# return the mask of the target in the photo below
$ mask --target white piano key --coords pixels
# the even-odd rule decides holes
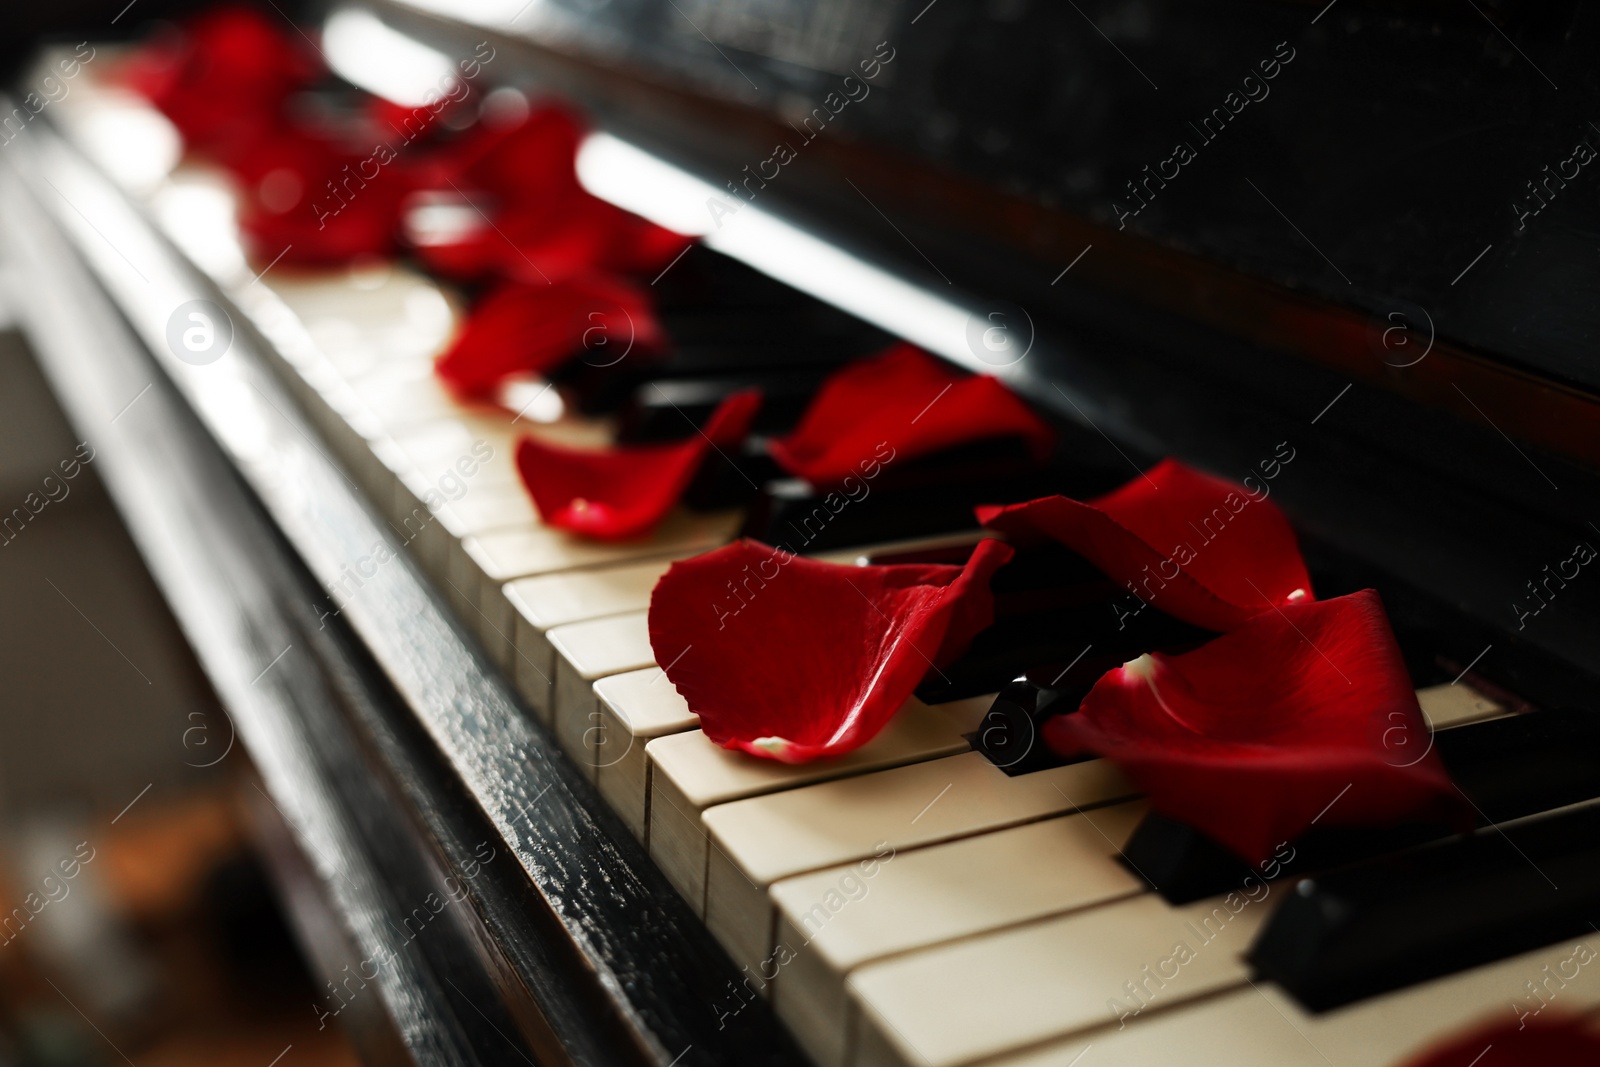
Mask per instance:
[[[543,723],[550,724],[553,705],[553,681],[556,675],[555,654],[546,634],[561,625],[647,609],[652,588],[677,557],[669,556],[627,564],[518,579],[503,586],[503,594],[512,607],[516,653],[512,674],[517,689]]]
[[[1438,685],[1417,690],[1417,698],[1430,725],[1436,730],[1485,720],[1506,714],[1507,710],[1501,704],[1467,684],[1459,683]]]
[[[319,361],[292,368],[285,366],[281,378],[290,384],[302,407],[328,446],[329,453],[337,458],[349,473],[387,516],[390,503],[389,487],[394,476],[392,470],[409,468],[409,461],[392,441],[381,423],[337,372],[328,363]]]
[[[446,347],[461,317],[461,302],[452,292],[426,276],[394,263],[369,263],[364,269],[315,271],[274,271],[261,279],[298,318],[323,355],[350,381],[400,363],[427,365]]]
[[[369,383],[432,378],[432,360],[454,328],[453,299],[425,279],[385,265],[354,278],[341,271],[299,276],[273,274],[261,282],[274,290],[305,329],[322,359],[301,359],[285,377],[339,453],[364,484],[385,472],[371,444],[387,434],[391,422],[373,409]],[[295,379],[301,379],[309,388],[295,387]],[[376,496],[387,508],[387,500],[380,491]],[[365,451],[356,447],[362,440],[369,443]],[[386,275],[372,285],[376,272]],[[432,311],[419,313],[424,304]]]
[[[987,1063],[985,1067],[1068,1067],[1081,1059],[1082,1067],[1143,1067],[1151,1063],[1182,1063],[1186,1067],[1282,1067],[1286,1064],[1316,1064],[1328,1067],[1387,1067],[1407,1063],[1432,1049],[1483,1027],[1520,1024],[1524,1012],[1532,1013],[1529,1024],[1562,1015],[1586,1015],[1600,1008],[1600,938],[1590,935],[1319,1014],[1309,1013],[1271,983],[1257,982],[1220,997],[1151,1016],[1121,1030],[1114,1027]]]
[[[1269,892],[1254,901],[1240,892],[1175,908],[1153,893],[864,966],[851,974],[847,987],[861,1009],[855,1067],[954,1067],[1078,1032],[1138,1023],[1140,1015],[1246,982],[1249,971],[1242,957],[1274,903]]]
[[[709,841],[702,815],[714,806],[820,782],[969,751],[966,735],[974,732],[994,697],[989,695],[929,707],[912,697],[873,741],[838,758],[802,764],[785,764],[718,747],[697,730],[660,738],[646,745],[650,760],[649,853],[696,911],[704,913]]]
[[[392,439],[426,481],[448,493],[456,482],[463,486],[496,482],[515,485],[521,484],[514,462],[514,432],[507,430],[484,430],[472,428],[460,419],[450,419],[392,433]]]
[[[678,508],[650,535],[625,542],[605,542],[579,538],[555,528],[535,526],[491,532],[467,537],[448,582],[474,603],[479,633],[492,644],[491,655],[504,667],[514,658],[509,642],[514,620],[512,606],[502,591],[505,584],[518,578],[660,558],[689,555],[711,549],[727,541],[737,530],[741,517],[735,512],[695,513]]]
[[[384,472],[383,464],[374,453],[372,443],[384,434],[381,424],[350,390],[346,382],[327,363],[312,363],[303,367],[286,368],[281,378],[286,382],[329,450],[363,486],[373,482],[375,475]]]
[[[442,500],[438,507],[415,509],[401,519],[402,527],[396,534],[414,538],[436,581],[442,586],[446,575],[452,573],[452,557],[465,554],[461,544],[468,537],[499,530],[520,528],[541,523],[536,509],[523,486],[492,485],[470,485],[454,499],[446,498],[434,488],[422,483],[419,475],[406,485],[424,504]]]
[[[395,367],[393,373],[369,376],[355,382],[352,387],[367,407],[390,432],[399,432],[424,427],[433,422],[458,421],[475,432],[500,432],[515,433],[518,429],[514,412],[487,404],[466,404],[457,399],[434,373],[432,367],[414,365]]]
[[[789,956],[773,980],[773,1000],[779,1014],[820,1067],[842,1067],[846,1054],[847,1020],[853,1011],[844,983],[848,972],[870,961],[1145,892],[1145,884],[1115,859],[1147,807],[1142,801],[1132,801],[897,854],[879,865],[870,879],[854,864],[778,881],[770,891],[779,913],[776,942]]]
[[[650,763],[646,745],[655,738],[696,729],[699,720],[659,666],[601,678],[595,685],[599,729],[590,736],[594,742],[591,759],[596,770],[596,784],[602,796],[641,841],[647,840]]]
[[[1010,777],[977,751],[935,760],[712,807],[702,817],[712,842],[707,864],[705,916],[708,926],[739,963],[754,963],[769,956],[775,916],[767,888],[781,879],[817,869],[858,861],[886,846],[900,850],[988,832],[1066,812],[1132,797],[1135,789],[1109,761],[1091,760]]]
[[[487,486],[479,487],[477,492],[470,484],[458,497],[447,498],[446,505],[463,523],[462,537],[489,531],[539,523],[537,508],[523,486],[519,485],[511,492],[495,490]]]
[[[623,614],[555,627],[546,635],[555,654],[554,694],[552,725],[557,739],[571,756],[593,775],[599,716],[595,684],[601,678],[654,665],[655,661],[650,642],[646,611]]]
[[[510,448],[502,434],[499,438],[473,435],[461,422],[434,423],[400,437],[385,438],[393,447],[387,451],[387,514],[396,526],[426,516],[439,502],[469,495],[509,497],[526,494],[509,459]],[[447,548],[445,566],[451,553]]]

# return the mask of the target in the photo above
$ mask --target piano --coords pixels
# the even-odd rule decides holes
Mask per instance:
[[[431,373],[462,314],[466,297],[404,260],[307,272],[243,253],[227,183],[189,161],[165,118],[107,77],[140,13],[86,43],[44,49],[11,86],[0,172],[0,234],[28,295],[17,316],[227,713],[258,788],[247,791],[281,896],[325,994],[306,1009],[345,1029],[372,1063],[1071,1067],[1119,1064],[1399,1064],[1477,1027],[1600,1012],[1591,814],[1599,577],[1551,572],[1600,535],[1600,364],[1595,361],[1594,54],[1600,15],[1575,1],[1474,3],[873,0],[809,5],[766,0],[337,0],[282,11],[350,84],[403,95],[472,55],[485,91],[569,99],[594,123],[577,165],[591,193],[699,240],[652,282],[679,359],[621,393],[585,392],[582,374],[502,408],[462,406]],[[661,438],[752,375],[791,399],[814,387],[817,368],[897,339],[1003,382],[1056,424],[1077,464],[1116,483],[1169,454],[1236,481],[1278,458],[1271,496],[1291,517],[1321,594],[1378,588],[1440,746],[1489,750],[1484,772],[1575,783],[1432,854],[1347,841],[1324,872],[1295,869],[1220,912],[1228,883],[1186,866],[1177,825],[1166,875],[1121,857],[1163,827],[1105,761],[1038,760],[1029,740],[986,738],[999,688],[914,708],[847,757],[791,766],[714,747],[655,659],[645,623],[651,590],[668,566],[737,535],[736,511],[679,511],[647,539],[586,543],[540,523],[512,460],[527,425],[581,444]],[[817,551],[833,562],[935,557],[972,542],[974,529],[888,523]],[[1371,908],[1418,935],[1409,953],[1304,911]],[[35,108],[26,94],[75,54],[70,91]],[[1317,939],[1347,935],[1352,956],[1328,963]],[[173,341],[195,323],[209,332],[199,349]]]

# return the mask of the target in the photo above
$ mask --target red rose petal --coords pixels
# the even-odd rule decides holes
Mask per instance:
[[[357,156],[332,143],[326,136],[280,127],[220,154],[241,185],[240,225],[258,259],[290,265],[339,265],[361,256],[388,256],[397,251],[401,200],[410,190],[410,172],[398,160],[380,164],[377,156]]]
[[[690,239],[663,229],[579,190],[561,198],[498,211],[484,206],[485,194],[464,191],[457,198],[488,214],[480,219],[470,219],[467,230],[444,239],[416,243],[417,256],[434,272],[464,281],[501,277],[539,285],[596,269],[629,273],[648,273],[660,270],[682,251]]]
[[[597,539],[622,539],[646,533],[661,521],[680,498],[711,449],[732,447],[744,438],[761,402],[759,390],[746,390],[726,398],[699,432],[681,442],[618,448],[602,451],[582,451],[526,438],[519,443],[517,457],[518,469],[545,523]]]
[[[275,124],[284,99],[316,78],[321,66],[291,28],[248,6],[224,6],[194,17],[178,35],[157,39],[132,56],[124,72],[124,81],[147,98],[175,124],[190,148],[206,149],[254,136],[260,128]]]
[[[722,746],[787,762],[802,762],[852,751],[876,736],[935,663],[949,663],[994,617],[989,578],[1014,554],[1003,542],[982,540],[964,567],[914,564],[857,567],[823,563],[747,540],[672,566],[653,591],[649,615],[652,649],[710,739]]]
[[[1557,1018],[1550,1021],[1531,1019],[1483,1026],[1444,1046],[1407,1061],[1407,1067],[1592,1067],[1600,1062],[1600,1035],[1589,1021],[1571,1018]]]
[[[376,132],[382,142],[396,152],[404,151],[416,144],[418,150],[431,143],[433,135],[442,129],[447,120],[453,120],[469,109],[476,109],[480,103],[477,91],[471,84],[462,82],[464,90],[454,99],[442,97],[430,104],[417,105],[403,104],[375,95],[365,102],[364,117],[368,128]]]
[[[1252,863],[1270,855],[1276,844],[1295,838],[1316,820],[1326,825],[1383,825],[1402,820],[1455,820],[1463,805],[1434,751],[1415,761],[1404,754],[1416,748],[1385,746],[1396,730],[1411,738],[1426,737],[1428,729],[1377,593],[1368,590],[1327,601],[1296,604],[1263,614],[1193,651],[1175,657],[1153,652],[1102,676],[1076,712],[1048,720],[1042,734],[1061,753],[1094,752],[1118,762],[1149,795],[1153,807],[1198,828]]]
[[[516,121],[487,121],[468,130],[437,159],[440,184],[482,189],[498,197],[524,190],[533,198],[559,197],[579,187],[573,162],[584,135],[583,123],[574,111],[546,101]]]
[[[511,125],[482,125],[432,157],[426,168],[431,176],[426,185],[436,194],[470,205],[474,214],[465,230],[418,243],[417,255],[435,271],[465,281],[493,277],[514,278],[528,284],[544,283],[595,270],[627,272],[658,270],[684,249],[689,239],[667,231],[589,194],[578,181],[574,162],[584,131],[576,115],[559,106],[546,104]]]
[[[995,378],[963,372],[903,342],[873,358],[853,363],[828,378],[791,435],[770,444],[771,455],[787,470],[820,487],[830,487],[859,472],[859,467],[885,440],[894,448],[896,458],[913,458],[971,442],[1006,437],[1021,437],[1040,460],[1047,456],[1055,440],[1055,432]]]
[[[1016,539],[1044,536],[1063,542],[1149,603],[1186,622],[1217,631],[1227,631],[1272,607],[1312,599],[1311,582],[1289,522],[1275,504],[1254,497],[1242,487],[1201,473],[1169,458],[1108,495],[1084,503],[1058,495],[1015,505],[977,509],[981,523]]]
[[[150,45],[133,60],[127,79],[173,119],[190,147],[202,150],[233,172],[240,185],[240,225],[258,259],[287,265],[343,263],[360,256],[389,255],[396,251],[400,202],[409,189],[409,172],[373,143],[393,139],[389,126],[355,136],[341,124],[291,115],[285,101],[321,72],[305,41],[286,23],[276,22],[249,8],[227,8],[197,17],[180,37]]]
[[[442,379],[464,396],[492,399],[496,386],[508,376],[525,373],[544,374],[586,349],[603,354],[606,365],[630,355],[637,359],[660,349],[663,337],[647,294],[622,280],[589,274],[546,285],[506,283],[488,293],[471,312],[452,344],[439,358],[435,368]]]

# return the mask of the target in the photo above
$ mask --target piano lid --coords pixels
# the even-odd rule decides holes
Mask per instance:
[[[1583,504],[1600,491],[1600,368],[1581,349],[1596,314],[1573,295],[1595,266],[1549,249],[1594,230],[1581,173],[1525,219],[1499,204],[1519,153],[1582,138],[1580,109],[1593,76],[1575,58],[1600,27],[1575,5],[1401,4],[1216,2],[1202,15],[1165,0],[1067,5],[931,2],[798,5],[655,0],[331,0],[330,10],[358,9],[453,56],[489,55],[484,81],[578,98],[606,134],[595,170],[620,181],[597,192],[666,223],[707,235],[708,244],[975,369],[992,371],[1029,398],[1099,432],[1107,463],[1140,467],[1168,453],[1234,478],[1281,445],[1299,450],[1294,474],[1274,494],[1303,530],[1457,606],[1502,634],[1527,577],[1592,533]],[[1577,606],[1523,639],[1575,664],[1588,658],[1595,618]],[[1026,359],[997,359],[980,327],[992,313],[1029,327]],[[1194,158],[1178,163],[1174,130],[1192,121]],[[1485,166],[1437,165],[1477,145]],[[622,194],[656,191],[658,211]],[[1501,134],[1523,148],[1491,150]]]
[[[379,0],[371,5],[390,19],[421,10],[537,44],[536,77],[583,98],[609,129],[689,166],[723,194],[696,207],[709,229],[724,227],[743,202],[761,202],[835,228],[844,244],[865,242],[934,289],[952,285],[1073,321],[1128,317],[1127,308],[1156,308],[1405,394],[1594,464],[1600,311],[1586,297],[1600,276],[1594,253],[1600,117],[1586,111],[1598,77],[1586,57],[1600,38],[1600,14],[1578,3],[1286,2],[1131,0],[1062,5],[1033,2],[713,0]]]

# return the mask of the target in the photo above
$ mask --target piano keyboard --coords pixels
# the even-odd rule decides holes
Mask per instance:
[[[1292,1063],[1328,1063],[1343,1067],[1367,1064],[1398,1065],[1458,1033],[1492,1022],[1515,1023],[1519,1004],[1529,1001],[1528,983],[1572,957],[1573,944],[1564,943],[1322,1015],[1311,1015],[1269,984],[1241,982],[1238,988],[1157,1013],[1153,1004],[1147,1019],[1120,1029],[1114,1026],[1043,1044],[1037,1048],[985,1061],[986,1067],[1069,1067],[1076,1063],[1129,1067],[1169,1062],[1177,1050],[1184,1064],[1200,1067],[1277,1067]],[[878,1026],[865,1029],[856,1062],[864,1067],[907,1062],[899,1034],[893,1043]],[[1562,1011],[1575,1015],[1590,1013],[1600,1006],[1600,977],[1582,971],[1559,992]],[[909,1062],[943,1062],[913,1057]]]
[[[566,750],[748,977],[711,1010],[736,1012],[743,999],[766,996],[819,1067],[959,1066],[1070,1067],[1093,1050],[1090,1066],[1168,1062],[1254,1067],[1294,1062],[1388,1064],[1463,1025],[1507,1011],[1542,968],[1571,954],[1564,943],[1315,1016],[1252,973],[1243,955],[1290,881],[1175,907],[1116,858],[1146,810],[1135,790],[1111,764],[1093,759],[1011,776],[971,747],[990,696],[928,706],[914,699],[877,739],[840,759],[796,766],[760,761],[712,746],[654,659],[645,622],[651,588],[670,563],[727,542],[741,522],[736,512],[677,512],[652,536],[621,544],[586,542],[541,524],[519,483],[512,456],[519,433],[588,446],[615,440],[615,420],[529,406],[522,412],[457,404],[431,374],[431,362],[460,316],[458,296],[401,267],[372,266],[312,277],[270,271],[233,294],[271,337],[291,318],[315,348],[284,354],[283,375],[350,475],[540,721]],[[1458,683],[1418,692],[1435,729],[1455,728],[1504,713],[1494,700]],[[216,198],[215,177],[183,167],[143,196],[161,219]],[[86,120],[68,127],[104,128],[93,119],[139,106],[86,86],[58,107]],[[1600,971],[1587,971],[1560,992],[1564,1009],[1600,1009]],[[215,234],[188,225],[168,233],[198,264],[216,263]],[[971,540],[965,532],[826,554],[844,563],[866,553]],[[359,575],[333,598],[360,596]]]

